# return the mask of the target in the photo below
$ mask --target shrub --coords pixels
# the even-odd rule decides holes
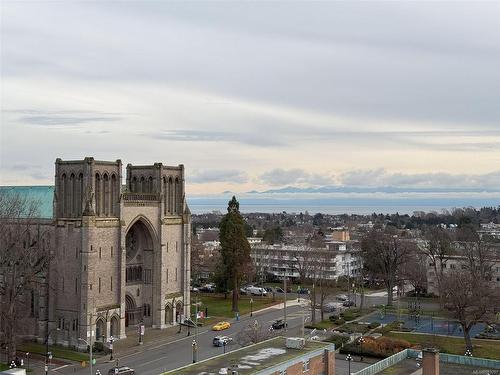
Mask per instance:
[[[350,309],[345,311],[340,314],[342,318],[346,321],[351,321],[361,316],[361,311],[360,313],[359,309]]]
[[[108,354],[109,350],[104,344],[103,342],[96,341],[93,345],[93,352],[97,352],[101,353]]]
[[[336,317],[330,316],[329,320],[332,322],[336,325],[343,325],[345,322],[345,320],[339,317]]]
[[[334,334],[327,338],[325,341],[330,342],[335,344],[335,348],[337,349],[342,347],[344,345],[349,341],[349,336],[347,335],[342,335]]]
[[[371,356],[376,357],[387,357],[392,355],[411,346],[410,343],[404,340],[387,337],[381,337],[377,339],[368,336],[364,336],[365,341],[362,346],[363,355]],[[340,351],[342,353],[361,354],[361,346],[358,341],[345,345]]]
[[[381,324],[378,322],[371,322],[368,326],[369,329],[373,329],[379,327]]]

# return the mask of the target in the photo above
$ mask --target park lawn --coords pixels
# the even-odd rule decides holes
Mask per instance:
[[[9,365],[2,363],[0,363],[0,371],[6,370],[9,369]]]
[[[49,346],[49,350],[52,352],[54,358],[58,358],[81,362],[82,361],[88,361],[89,357],[88,354],[57,346]],[[18,346],[18,351],[23,352],[38,353],[36,354],[46,355],[46,349],[45,345],[32,342],[25,342]],[[98,357],[98,356],[94,354],[94,357]]]
[[[204,295],[199,298],[201,305],[198,307],[199,311],[205,311],[205,308],[208,308],[208,316],[211,318],[226,318],[228,319],[235,318],[235,313],[231,311],[232,309],[232,297],[229,293],[227,299],[222,296],[208,296]],[[281,303],[283,299],[276,298],[273,303],[272,297],[260,297],[256,296],[252,297],[248,296],[240,296],[238,304],[239,310],[239,314],[242,315],[250,313],[251,309],[250,304],[250,299],[253,299],[252,310],[255,311],[276,304]],[[192,313],[195,314],[195,306],[193,305],[191,308]],[[195,298],[191,298],[194,305],[194,299]]]
[[[386,336],[403,339],[415,345],[419,345],[423,347],[435,346],[442,352],[459,355],[463,355],[465,350],[465,342],[463,338],[433,335],[402,332],[390,332],[383,334]],[[472,350],[475,357],[494,359],[499,360],[500,358],[500,340],[490,340],[472,339],[474,349]]]
[[[305,325],[305,328],[315,329],[324,330],[322,329],[327,329],[327,330],[336,326],[334,323],[327,319],[325,319],[325,320],[317,322],[313,324],[309,324],[311,323]]]

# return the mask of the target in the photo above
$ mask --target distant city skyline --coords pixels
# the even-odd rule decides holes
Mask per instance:
[[[1,2],[1,118],[0,185],[53,185],[55,158],[69,160],[92,156],[103,161],[122,157],[124,163],[149,164],[155,161],[186,165],[186,194],[196,196],[220,195],[224,191],[239,193],[294,187],[302,189],[328,187],[333,191],[274,192],[275,196],[325,197],[385,199],[388,195],[397,199],[418,198],[496,199],[500,196],[500,47],[499,2],[248,2],[236,3],[190,2]],[[359,187],[378,189],[359,191]]]

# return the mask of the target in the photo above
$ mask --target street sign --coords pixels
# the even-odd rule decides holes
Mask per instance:
[[[95,365],[96,364],[96,360],[94,357],[92,360],[92,364]]]
[[[49,359],[50,361],[53,357],[51,352],[49,352]]]
[[[145,327],[146,326],[142,325],[140,327],[140,334],[143,335],[145,334]]]
[[[44,368],[45,372],[48,372],[48,367],[46,364]]]

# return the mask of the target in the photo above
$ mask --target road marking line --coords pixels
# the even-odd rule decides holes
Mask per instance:
[[[71,365],[68,364],[52,369],[52,371],[56,371],[64,368],[69,366]]]

